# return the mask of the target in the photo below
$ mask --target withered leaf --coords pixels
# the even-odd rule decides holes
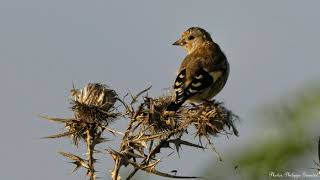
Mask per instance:
[[[182,140],[179,138],[175,139],[172,139],[167,142],[172,143],[175,145],[178,155],[179,154],[179,150],[181,147],[181,145],[183,145],[199,148],[204,149],[206,148],[200,145],[195,144],[184,140]]]
[[[38,115],[39,117],[50,121],[63,123],[67,123],[72,121],[75,119],[70,119],[60,118],[56,118],[43,115]]]
[[[72,163],[76,165],[76,167],[73,171],[73,172],[77,170],[79,167],[83,167],[87,169],[89,169],[89,164],[88,166],[87,161],[73,154],[60,151],[59,153],[58,151],[58,153],[67,158],[73,161]]]
[[[62,133],[54,135],[52,135],[44,137],[44,138],[49,139],[59,138],[69,136],[74,134],[78,131],[76,130],[72,130],[70,131],[69,131]]]

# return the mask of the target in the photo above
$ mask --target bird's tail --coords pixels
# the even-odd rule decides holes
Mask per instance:
[[[168,111],[176,111],[181,107],[184,102],[185,101],[180,102],[176,103],[178,102],[172,102],[168,105],[167,110]]]

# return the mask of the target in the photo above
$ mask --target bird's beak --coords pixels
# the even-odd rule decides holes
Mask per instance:
[[[184,41],[180,39],[178,40],[171,45],[179,46],[182,46],[184,43]]]

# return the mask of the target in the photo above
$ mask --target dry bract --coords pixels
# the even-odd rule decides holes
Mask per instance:
[[[167,106],[169,105],[171,101],[171,97],[169,96],[162,96],[157,99],[153,99],[148,97],[144,98],[144,102],[142,106],[143,108],[139,111],[136,119],[140,123],[147,128],[149,128],[147,132],[154,133],[165,131],[170,131],[176,128],[180,122],[179,122],[181,118],[179,112],[175,113],[170,112],[166,110]]]
[[[238,136],[238,132],[234,125],[234,120],[238,118],[238,117],[231,112],[231,111],[224,107],[221,103],[217,103],[213,101],[211,102],[207,102],[190,109],[186,109],[183,114],[185,120],[188,121],[194,125],[196,129],[196,133],[200,138],[204,136],[204,137],[208,137],[211,135],[215,136],[219,134],[219,133],[226,132],[228,133],[228,130],[232,129],[232,133]]]
[[[116,116],[116,115],[110,112],[114,105],[115,104],[117,95],[114,90],[110,89],[105,85],[96,83],[96,84],[90,83],[80,90],[74,89],[71,90],[71,95],[73,99],[72,102],[72,109],[74,112],[77,119],[85,121],[89,123],[105,123],[107,124],[113,120]]]

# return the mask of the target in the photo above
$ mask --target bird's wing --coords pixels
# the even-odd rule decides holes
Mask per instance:
[[[185,84],[186,80],[186,70],[184,67],[178,74],[175,81],[174,86],[175,94],[176,92],[176,97],[175,102],[178,103],[183,101],[184,91]]]
[[[184,91],[185,91],[186,98],[188,98],[194,95],[202,92],[213,84],[215,79],[214,78],[213,73],[215,72],[210,73],[205,70],[206,69],[200,68],[195,74],[188,86],[186,87]]]
[[[185,82],[186,80],[186,69],[183,69],[178,75],[176,79],[174,87],[176,95],[176,98],[175,103],[182,103],[189,98],[203,91],[207,88],[211,86],[214,81],[214,79],[211,74],[201,67],[195,74],[190,83],[186,86]]]
[[[177,111],[182,104],[189,98],[203,91],[207,88],[212,84],[214,80],[212,76],[208,72],[203,69],[199,70],[196,74],[191,82],[186,86],[185,87],[186,75],[186,69],[183,69],[178,75],[176,79],[174,87],[175,91],[175,99],[167,108],[168,111]]]

